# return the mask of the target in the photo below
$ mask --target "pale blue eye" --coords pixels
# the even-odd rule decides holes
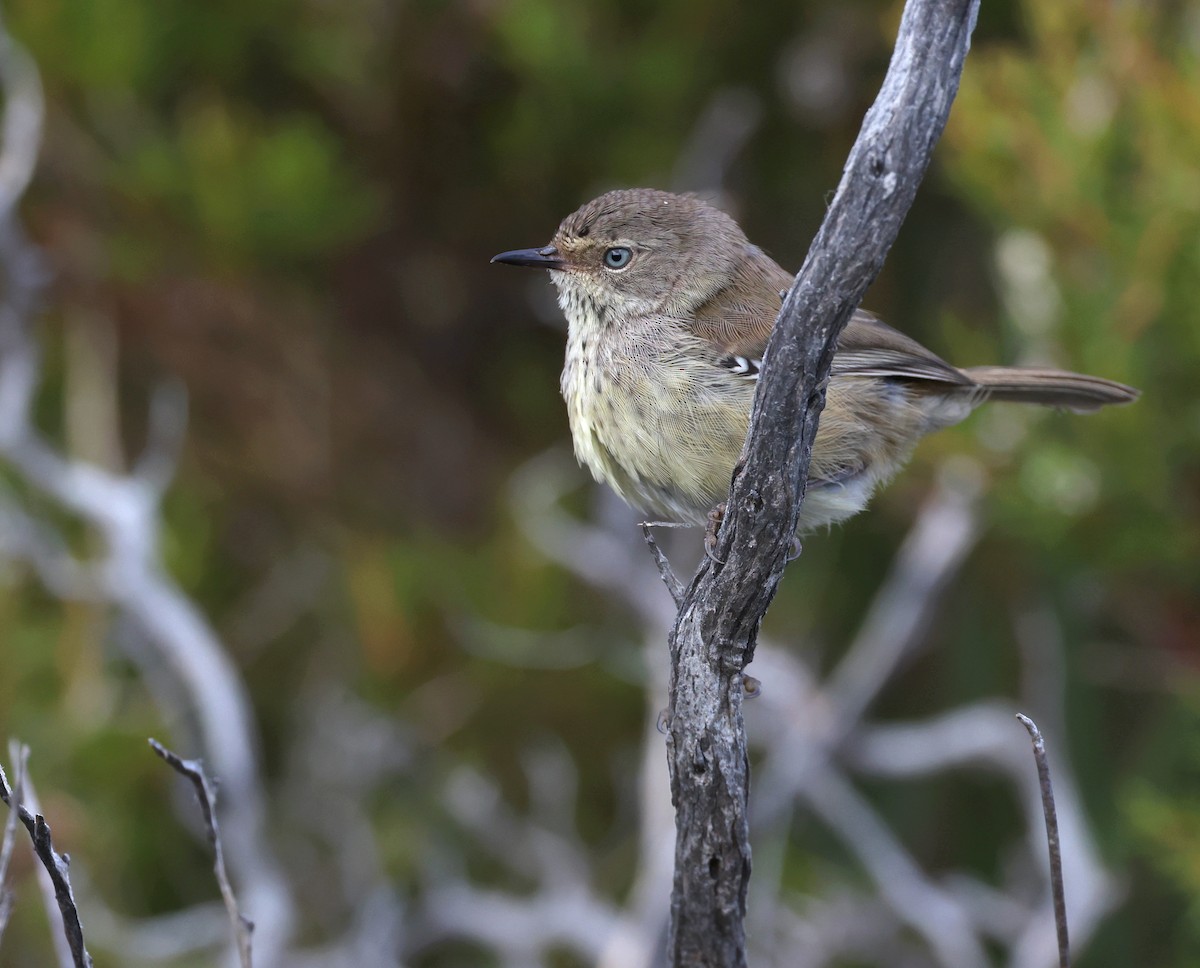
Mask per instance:
[[[604,262],[607,267],[611,269],[620,269],[628,265],[632,257],[632,251],[627,247],[614,247],[606,250],[604,254]]]

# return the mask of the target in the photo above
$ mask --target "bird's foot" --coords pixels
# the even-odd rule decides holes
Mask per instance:
[[[704,540],[704,548],[706,556],[717,564],[724,566],[725,562],[715,556],[715,550],[717,535],[726,510],[726,502],[721,502],[709,511],[706,522]]]

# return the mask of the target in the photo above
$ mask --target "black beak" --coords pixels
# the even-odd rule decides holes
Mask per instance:
[[[561,269],[564,264],[556,248],[551,245],[536,249],[525,249],[509,251],[498,254],[491,259],[491,263],[497,263],[547,269]]]

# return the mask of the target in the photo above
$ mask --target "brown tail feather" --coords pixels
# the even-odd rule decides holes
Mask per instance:
[[[1140,391],[1116,382],[1097,377],[1046,368],[1016,368],[996,366],[967,367],[962,371],[987,391],[988,400],[1029,403],[1064,408],[1079,412],[1093,411],[1105,405],[1130,403],[1139,396]]]

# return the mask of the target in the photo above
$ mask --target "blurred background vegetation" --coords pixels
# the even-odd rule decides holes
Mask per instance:
[[[579,826],[605,854],[605,881],[622,890],[621,762],[641,740],[643,696],[632,617],[531,549],[513,519],[507,482],[524,462],[568,439],[557,383],[564,334],[547,283],[488,265],[495,251],[546,243],[561,217],[603,189],[634,184],[713,191],[780,263],[798,267],[889,56],[901,4],[887,0],[611,2],[572,0],[269,0],[164,4],[156,0],[7,0],[7,26],[38,61],[48,98],[45,145],[22,215],[54,271],[41,329],[46,371],[39,421],[75,455],[118,470],[143,446],[147,395],[169,374],[187,386],[191,417],[181,468],[166,500],[163,544],[170,569],[220,632],[253,693],[269,789],[285,794],[289,743],[311,697],[337,688],[402,729],[407,753],[369,802],[387,873],[404,892],[428,842],[455,836],[430,792],[458,762],[473,763],[521,803],[523,752],[556,736],[580,768]],[[1143,387],[1138,404],[1089,418],[997,408],[923,443],[911,468],[859,520],[808,540],[769,623],[776,637],[818,644],[832,663],[942,463],[969,454],[986,472],[985,534],[951,591],[921,656],[888,691],[880,715],[907,716],[1017,688],[1013,616],[1033,606],[1054,613],[1066,658],[1066,738],[1091,820],[1125,897],[1086,952],[1082,964],[1192,966],[1200,960],[1200,538],[1200,3],[985,2],[951,124],[903,234],[865,305],[958,364],[1049,361]],[[87,867],[91,888],[126,915],[148,915],[213,895],[204,850],[165,819],[170,779],[143,745],[164,721],[119,646],[122,628],[103,606],[60,603],[15,564],[0,572],[0,732],[31,744],[33,775],[61,845]],[[981,805],[978,790],[941,810],[905,812],[901,830],[939,864],[996,866],[997,831],[1014,818]],[[44,926],[25,903],[0,950],[4,965],[43,964]],[[332,862],[303,855],[301,823],[284,812],[275,829],[284,863],[309,872]],[[318,942],[348,913],[323,911],[304,928]],[[521,662],[512,661],[497,630],[529,630]],[[593,496],[581,472],[577,507],[586,513]],[[433,950],[423,964],[472,964]]]

